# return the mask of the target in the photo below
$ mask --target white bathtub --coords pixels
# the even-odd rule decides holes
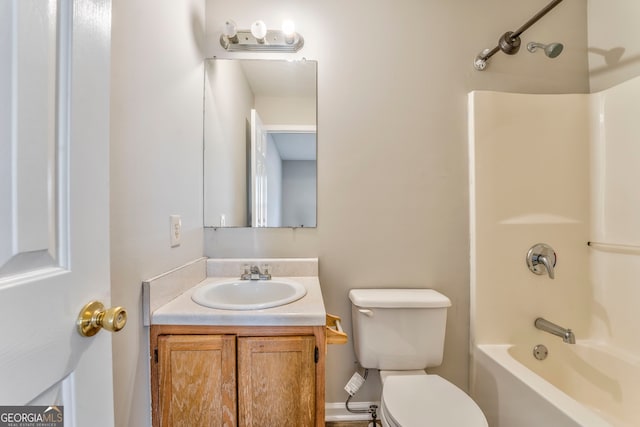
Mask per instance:
[[[549,348],[549,355],[544,361],[533,358],[533,343],[529,346],[499,345],[479,345],[474,349],[471,388],[472,395],[484,412],[491,427],[523,427],[546,426],[561,427],[640,426],[640,361],[621,353],[616,355],[611,349],[589,342],[580,341],[574,345],[565,344],[559,339],[542,343]]]

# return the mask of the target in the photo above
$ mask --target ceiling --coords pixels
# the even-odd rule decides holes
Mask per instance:
[[[316,133],[270,133],[269,134],[273,139],[280,154],[281,160],[316,160]]]
[[[242,60],[241,64],[248,82],[255,96],[284,97],[316,97],[316,62],[304,60],[300,61],[270,60]]]

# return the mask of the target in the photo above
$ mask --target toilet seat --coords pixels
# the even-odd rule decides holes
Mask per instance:
[[[438,375],[395,375],[386,377],[383,387],[381,403],[381,417],[390,427],[422,427],[426,425],[437,427],[487,427],[488,424],[482,412],[475,402],[464,392]]]

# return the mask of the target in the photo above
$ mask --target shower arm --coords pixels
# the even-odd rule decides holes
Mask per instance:
[[[477,70],[481,71],[485,69],[487,60],[501,50],[507,54],[512,55],[518,52],[520,45],[520,41],[519,36],[564,0],[552,0],[549,4],[542,9],[515,31],[511,32],[506,32],[499,40],[499,44],[492,49],[486,49],[475,58],[474,66]]]

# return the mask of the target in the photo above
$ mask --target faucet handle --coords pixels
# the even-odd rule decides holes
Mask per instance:
[[[263,280],[270,280],[272,276],[271,275],[271,267],[270,265],[265,263],[266,264],[262,264],[262,270],[260,274],[260,279]]]
[[[541,275],[547,273],[552,280],[555,276],[554,266],[555,267],[557,258],[555,252],[551,246],[543,243],[538,243],[530,248],[527,254],[526,259],[527,265],[534,274]]]
[[[251,269],[249,264],[244,264],[243,267],[243,272],[240,277],[241,280],[249,280],[251,277]]]

